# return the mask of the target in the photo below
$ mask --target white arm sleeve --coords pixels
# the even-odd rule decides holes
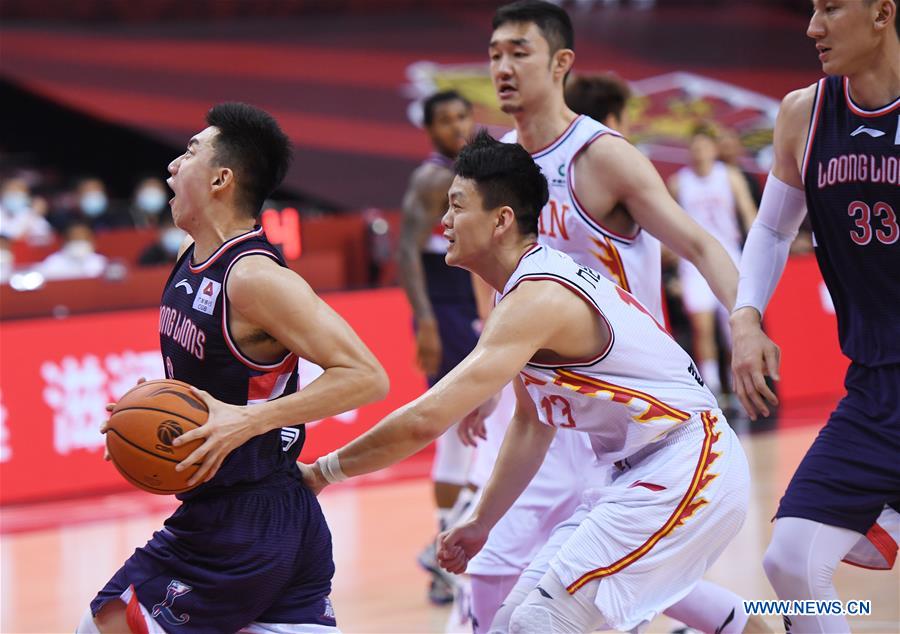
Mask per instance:
[[[790,247],[806,214],[806,204],[804,191],[786,184],[770,173],[767,180],[757,216],[749,232],[742,254],[739,271],[739,282],[734,310],[745,307],[754,307],[762,316],[784,270]]]

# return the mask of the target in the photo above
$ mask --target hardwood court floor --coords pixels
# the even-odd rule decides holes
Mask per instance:
[[[2,574],[0,632],[71,632],[90,599],[126,557],[158,527],[171,508],[171,501],[137,493],[34,509],[5,509],[0,517]],[[443,632],[448,609],[430,607],[425,596],[427,577],[415,564],[415,556],[432,535],[433,521],[429,483],[424,478],[369,486],[345,486],[326,491],[321,500],[334,535],[336,570],[333,598],[339,622],[345,633],[384,633]],[[707,576],[751,599],[775,599],[760,565],[771,531],[770,520],[784,486],[815,434],[813,426],[743,438],[755,480],[750,512],[742,530]],[[842,599],[871,599],[873,615],[849,619],[854,632],[900,632],[900,565],[890,572],[869,571],[842,564],[835,581]],[[103,507],[154,504],[150,512],[111,519],[85,520]],[[668,632],[674,624],[660,616],[647,631]],[[39,515],[52,513],[57,526],[47,527]],[[30,516],[45,528],[27,530]],[[780,620],[772,618],[769,624],[781,632]],[[79,523],[65,524],[67,518]]]

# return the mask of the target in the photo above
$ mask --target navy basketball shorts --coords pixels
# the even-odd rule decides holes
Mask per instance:
[[[776,517],[799,517],[865,534],[887,504],[900,512],[900,364],[871,368],[852,363],[845,378],[846,395],[840,402],[806,454],[794,475],[780,503]]]
[[[212,492],[183,503],[144,547],[138,548],[93,600],[90,607],[94,616],[106,601],[117,598],[133,584],[137,599],[167,633],[235,632],[252,622],[290,624],[336,625],[329,597],[334,570],[331,535],[316,498],[293,474],[277,473],[260,484],[247,485],[239,491]]]
[[[457,303],[434,303],[433,308],[437,323],[442,346],[441,364],[437,374],[428,377],[428,386],[433,386],[457,365],[474,349],[479,337],[476,327],[478,320],[477,310],[474,304],[459,302]]]

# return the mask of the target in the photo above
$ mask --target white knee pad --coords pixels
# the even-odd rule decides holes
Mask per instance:
[[[562,631],[554,628],[553,621],[553,616],[549,610],[540,605],[520,605],[513,612],[510,621],[508,634],[548,634]]]
[[[434,482],[446,483],[452,485],[463,486],[468,482],[468,473],[473,454],[473,447],[464,446],[457,433],[457,426],[454,425],[441,435],[435,442],[435,452],[431,475]]]
[[[91,610],[88,608],[83,615],[75,631],[76,634],[101,634],[99,630],[94,622]]]

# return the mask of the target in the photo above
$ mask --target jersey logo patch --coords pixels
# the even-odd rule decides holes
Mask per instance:
[[[190,621],[190,614],[184,613],[176,616],[172,611],[173,604],[178,597],[192,591],[192,587],[178,580],[172,579],[167,587],[165,599],[161,602],[154,605],[150,614],[155,618],[160,617],[167,623],[171,625],[181,625]]]
[[[282,451],[286,452],[295,444],[299,437],[300,433],[299,429],[292,427],[285,427],[280,429],[280,433],[282,446]]]
[[[215,304],[222,287],[221,283],[215,281],[208,278],[204,277],[200,285],[196,296],[192,305],[194,309],[207,314],[212,315],[214,311]]]
[[[864,133],[874,138],[877,138],[885,135],[885,132],[875,129],[869,128],[863,125],[861,125],[849,135],[852,137],[854,137],[860,134]]]
[[[179,288],[183,287],[188,295],[193,294],[193,289],[188,282],[186,278],[178,282],[175,286],[175,288]]]

